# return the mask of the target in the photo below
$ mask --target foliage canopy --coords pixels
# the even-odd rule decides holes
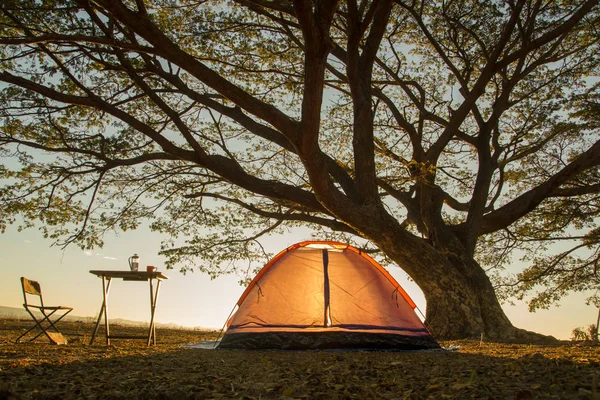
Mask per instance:
[[[143,220],[168,237],[161,251],[171,267],[192,268],[200,259],[206,261],[200,268],[213,275],[245,267],[233,261],[265,259],[260,237],[308,226],[318,236],[354,241],[397,262],[402,260],[389,252],[387,231],[408,240],[428,242],[442,256],[454,252],[443,237],[456,237],[467,257],[474,257],[498,286],[500,294],[523,296],[540,285],[545,288],[532,299],[531,308],[545,307],[570,291],[597,291],[600,283],[600,154],[599,7],[597,1],[471,0],[320,1],[84,0],[4,0],[0,5],[0,146],[5,162],[0,170],[0,228],[21,218],[25,227],[40,222],[43,233],[60,245],[75,243],[84,248],[99,246],[106,231],[136,229]],[[515,275],[503,272],[503,268],[521,258],[529,265]]]

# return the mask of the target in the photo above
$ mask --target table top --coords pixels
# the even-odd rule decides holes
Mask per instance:
[[[89,272],[99,277],[117,278],[121,278],[125,280],[138,280],[159,279],[157,280],[170,279],[160,271],[149,272],[140,270],[141,271],[115,270],[90,270]]]

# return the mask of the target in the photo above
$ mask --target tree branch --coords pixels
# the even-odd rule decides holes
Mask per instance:
[[[578,174],[592,167],[600,165],[600,141],[598,141],[587,150],[581,154],[561,170],[539,185],[523,194],[496,210],[491,212],[483,217],[480,234],[487,234],[507,227],[520,218],[533,210],[543,201],[547,198],[553,196],[554,192],[560,193],[560,187]],[[458,229],[464,229],[462,224],[457,226]]]

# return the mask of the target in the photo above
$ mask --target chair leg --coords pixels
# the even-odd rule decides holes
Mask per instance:
[[[53,324],[52,323],[49,318],[57,311],[55,310],[49,314],[46,314],[43,310],[41,311],[44,316],[44,318],[39,321],[37,325],[38,325],[41,330],[37,335],[30,340],[28,341],[30,342],[35,340],[43,334],[52,342],[56,343],[57,344],[53,338],[49,335],[47,330],[50,329],[50,325],[46,328],[44,328],[43,323],[46,322],[50,323],[51,326]],[[53,328],[56,330],[56,327]]]
[[[36,328],[38,328],[42,331],[35,336],[26,342],[31,342],[35,340],[43,334],[54,344],[66,344],[67,341],[62,334],[58,329],[55,324],[59,322],[63,318],[73,310],[68,310],[62,315],[54,321],[50,319],[58,310],[54,310],[47,315],[43,310],[40,310],[44,317],[39,321],[32,312],[28,308],[27,310],[32,318],[36,323],[33,327],[29,328],[26,332],[19,336],[15,341],[16,343],[20,343],[20,339],[25,336]],[[46,322],[48,323],[48,327],[44,328],[43,324]],[[52,328],[55,332],[48,331]]]
[[[35,316],[27,307],[26,310],[29,314],[36,324],[28,329],[28,330],[18,337],[14,342],[19,343],[21,338],[22,338],[32,331],[36,328],[38,328],[42,330],[39,334],[32,339],[28,340],[28,342],[35,340],[38,337],[42,334],[44,329],[41,325],[41,324],[45,318],[40,321]]]
[[[67,340],[58,329],[55,324],[56,324],[63,318],[73,310],[67,311],[54,321],[49,318],[58,310],[55,310],[46,316],[45,312],[43,310],[42,312],[46,317],[44,318],[49,324],[48,328],[44,329],[44,333],[49,339],[51,341],[56,344],[67,344]],[[50,332],[49,330],[51,327],[56,332]]]
[[[56,324],[72,311],[73,310],[68,310],[58,318],[53,321],[49,318],[58,310],[54,310],[49,314],[45,318],[53,329],[57,332],[60,333],[58,329],[55,324]],[[43,311],[42,314],[46,315]]]

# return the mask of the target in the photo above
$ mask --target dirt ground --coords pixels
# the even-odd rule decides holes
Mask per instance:
[[[453,351],[403,352],[297,352],[210,350],[185,347],[189,344],[214,339],[217,332],[169,329],[157,329],[158,345],[147,347],[143,340],[112,340],[111,346],[106,346],[102,335],[92,346],[88,345],[93,326],[82,322],[62,323],[62,331],[69,340],[67,345],[53,345],[43,338],[27,344],[15,344],[14,340],[30,325],[28,321],[0,320],[0,399],[194,399],[448,399],[600,399],[600,346],[568,342],[558,345],[497,344],[476,341],[442,342],[443,346],[460,347]],[[144,334],[145,328],[128,328],[111,325],[111,333]]]

